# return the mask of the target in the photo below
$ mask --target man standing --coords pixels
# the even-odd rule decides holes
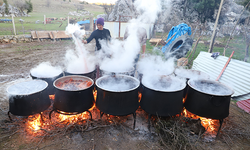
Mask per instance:
[[[109,41],[110,41],[111,35],[110,36],[110,31],[107,29],[103,28],[104,24],[104,19],[102,18],[98,18],[96,22],[97,22],[97,27],[98,29],[92,32],[92,33],[88,39],[87,40],[83,40],[83,43],[86,44],[90,42],[94,39],[95,39],[96,43],[96,51],[100,50],[101,48],[100,41],[98,40],[104,40],[102,39]]]
[[[83,40],[83,43],[86,44],[90,42],[91,42],[94,38],[96,42],[96,46],[95,51],[99,51],[101,48],[100,40],[106,40],[107,42],[110,41],[111,37],[110,32],[108,29],[103,28],[104,24],[104,19],[102,18],[98,18],[96,22],[97,23],[97,27],[98,29],[94,31],[93,31],[89,38],[87,40]],[[100,76],[100,71],[99,66],[96,66],[97,71],[96,72],[96,78],[99,78]]]

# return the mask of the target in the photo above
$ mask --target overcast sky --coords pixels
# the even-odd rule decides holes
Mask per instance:
[[[118,0],[84,0],[85,1],[91,3],[114,3]],[[82,0],[80,0],[82,1],[84,1]]]

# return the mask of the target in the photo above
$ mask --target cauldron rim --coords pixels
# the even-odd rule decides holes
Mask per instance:
[[[98,85],[101,79],[102,80],[103,78],[114,77],[114,76],[109,75],[105,75],[97,79],[95,85],[96,83],[96,86],[102,90],[110,92],[116,92],[123,93],[132,91],[138,88],[139,88],[140,84],[140,81],[137,79],[131,76],[127,75],[117,74],[119,75],[115,75],[115,77],[120,76],[118,77],[123,77],[130,78],[135,81],[137,82],[137,86],[133,88],[128,90],[124,90],[118,91],[105,89],[103,88],[99,85]]]
[[[188,86],[197,91],[204,94],[216,96],[230,96],[234,94],[234,90],[228,86],[218,81],[203,79],[190,79],[188,82]],[[209,83],[212,83],[217,84],[223,86],[231,91],[231,94],[226,94],[228,95],[222,94],[214,94],[202,91],[197,88],[196,88],[190,84],[192,83],[190,82],[194,82],[197,81],[205,81]]]
[[[91,68],[91,71],[85,72],[71,72],[66,69],[64,71],[65,73],[74,74],[87,74],[92,72],[96,70],[96,68],[94,66],[92,70]]]
[[[158,92],[177,92],[182,90],[185,89],[186,85],[187,84],[183,84],[183,87],[179,88],[181,89],[175,90],[160,90],[154,89],[144,84],[145,83],[144,80],[146,79],[142,78],[142,85],[146,87],[151,90]],[[167,76],[170,78],[171,78],[171,76]]]
[[[24,82],[15,83],[7,87],[7,90],[6,90],[9,95],[12,96],[27,96],[35,94],[43,91],[48,87],[48,83],[46,81],[39,79],[32,79],[34,80],[22,81]],[[16,94],[9,92],[9,88],[13,86],[14,85],[26,82],[30,82],[28,81],[40,81],[45,83],[46,85],[44,88],[39,91],[27,94]]]
[[[86,76],[76,75],[71,75],[69,76],[64,76],[57,79],[53,82],[53,85],[56,89],[67,92],[77,92],[86,90],[92,87],[94,83],[94,81],[90,78]],[[59,80],[65,78],[74,78],[72,77],[85,78],[86,78],[92,82],[92,83],[89,87],[79,90],[67,90],[59,88],[54,84]]]

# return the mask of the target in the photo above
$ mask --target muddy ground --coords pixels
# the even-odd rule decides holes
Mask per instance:
[[[15,44],[10,48],[0,49],[0,117],[0,149],[48,149],[46,150],[57,149],[81,150],[85,149],[88,150],[92,149],[103,150],[121,150],[162,149],[176,149],[174,146],[163,144],[162,140],[154,126],[154,122],[153,122],[150,133],[147,127],[148,123],[147,118],[147,114],[141,109],[137,110],[137,119],[135,128],[133,131],[133,119],[132,115],[121,117],[119,122],[114,121],[111,123],[107,120],[108,116],[104,116],[101,120],[98,114],[98,110],[94,110],[93,121],[83,122],[83,130],[79,130],[79,124],[77,127],[71,126],[59,133],[47,134],[47,136],[28,133],[23,127],[26,124],[21,121],[10,122],[7,115],[8,107],[8,97],[6,92],[6,88],[13,83],[30,80],[29,71],[40,63],[48,61],[53,65],[59,65],[63,66],[63,60],[65,53],[68,49],[74,49],[75,45],[70,41],[62,41],[50,42],[50,41]],[[196,142],[190,143],[193,145],[192,149],[250,149],[250,115],[246,113],[237,107],[234,102],[231,102],[230,109],[230,115],[225,120],[218,138],[207,141],[203,138],[197,138],[197,135],[190,136],[189,138],[196,138]],[[88,50],[93,51],[94,47],[94,43],[91,43],[86,46]],[[185,149],[185,147],[181,147],[180,149]],[[18,118],[19,120],[24,118]],[[121,121],[122,119],[126,121]]]

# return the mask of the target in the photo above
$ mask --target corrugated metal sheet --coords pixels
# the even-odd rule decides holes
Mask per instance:
[[[250,93],[247,94],[242,96],[234,97],[233,96],[233,100],[239,101],[249,99],[250,97]]]
[[[246,100],[239,101],[236,103],[238,107],[239,107],[248,113],[250,113],[250,99]]]
[[[234,92],[233,97],[241,96],[250,93],[250,63],[248,63],[233,59],[231,59],[231,60],[219,81],[227,85],[233,89],[234,89],[235,94]],[[215,80],[216,80],[226,63],[228,59],[228,57],[223,56],[219,56],[215,59],[211,57],[211,53],[205,52],[201,52],[198,56],[194,61],[192,69],[201,71],[210,75],[210,79]],[[250,94],[249,97],[247,96],[244,98],[250,99]]]

